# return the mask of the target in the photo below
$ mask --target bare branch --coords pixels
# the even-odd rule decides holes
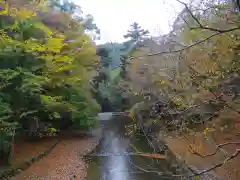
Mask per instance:
[[[191,27],[190,30],[201,29],[203,29],[217,32],[224,33],[231,32],[236,30],[240,30],[240,26],[238,27],[233,28],[224,30],[213,28],[207,27],[201,26],[203,27]]]
[[[156,152],[156,150],[153,144],[149,139],[142,126],[141,125],[142,132],[143,130],[144,135],[147,140],[149,144],[149,146],[150,144],[153,149],[155,154]]]
[[[230,8],[228,7],[220,7],[222,8],[218,7],[220,6],[215,5],[211,6],[205,9],[197,8],[192,11],[203,11],[201,12],[205,13],[209,10],[214,9],[216,9],[221,10],[219,9],[223,10],[226,10]]]
[[[198,107],[202,106],[200,105],[208,104],[212,101],[217,100],[223,95],[220,95],[212,99],[204,101],[201,103],[194,105],[190,106],[185,110],[184,111],[184,112],[189,110],[190,109]]]
[[[157,53],[148,54],[143,56],[131,57],[129,57],[129,60],[134,59],[140,58],[148,56],[156,56],[165,54],[176,53],[184,51],[189,49],[195,46],[203,43],[209,40],[214,37],[219,35],[223,33],[218,32],[216,33],[215,33],[208,37],[204,39],[190,45],[184,48],[176,50],[170,51],[155,52]]]
[[[191,16],[196,22],[199,26],[199,27],[203,27],[203,26],[197,18],[198,17],[194,16],[192,12],[189,8],[187,4],[179,0],[175,0],[177,1],[183,5],[184,5],[186,9],[189,13]]]
[[[160,176],[164,176],[165,178],[165,175],[167,179],[167,175],[168,174],[165,174],[162,172],[157,171],[153,170],[147,170],[133,163],[129,157],[128,159],[129,163],[136,168],[146,173],[154,173]],[[171,179],[173,178],[171,177],[182,177],[182,175],[178,175],[170,174],[168,176],[172,176],[168,178]]]
[[[236,157],[240,154],[240,149],[237,149],[234,153],[223,161],[205,170],[201,172],[194,174],[196,175],[189,176],[191,177],[200,176],[215,169],[220,167],[227,163],[229,161]]]
[[[186,19],[182,17],[182,19],[185,23],[188,28],[190,29],[191,28],[188,23]]]
[[[181,49],[170,51],[165,51],[153,53],[141,56],[133,57],[132,56],[128,57],[128,60],[134,59],[141,58],[149,56],[157,56],[166,54],[175,53],[181,52],[189,49],[195,46],[203,43],[207,41],[216,36],[229,32],[237,30],[240,30],[240,27],[236,28],[230,29],[229,30],[225,30],[215,31],[217,32],[204,39],[192,44]]]
[[[141,153],[140,152],[134,145],[130,143],[129,146],[131,146],[137,153]]]
[[[198,19],[192,12],[189,8],[187,4],[179,0],[175,0],[177,1],[185,6],[185,9],[188,11],[190,15],[195,21],[198,25],[200,27],[193,27],[189,29],[191,30],[198,29],[202,29],[209,30],[214,32],[225,33],[233,31],[238,30],[240,29],[240,26],[229,29],[224,30],[220,29],[213,28],[202,25],[200,21]]]
[[[215,151],[212,153],[207,154],[203,155],[199,153],[194,151],[193,154],[197,155],[203,158],[215,155],[222,147],[233,144],[240,144],[240,140],[239,142],[227,142],[217,145]]]

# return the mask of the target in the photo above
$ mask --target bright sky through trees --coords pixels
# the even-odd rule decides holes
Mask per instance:
[[[102,43],[110,41],[116,42],[120,42],[124,40],[123,36],[129,28],[130,24],[135,21],[139,23],[144,29],[148,29],[151,33],[151,35],[156,35],[168,33],[170,29],[170,26],[174,19],[176,15],[181,9],[181,5],[175,0],[100,0],[73,0],[82,7],[82,9],[85,14],[91,14],[94,16],[96,24],[100,28],[101,32],[101,40],[96,43]]]

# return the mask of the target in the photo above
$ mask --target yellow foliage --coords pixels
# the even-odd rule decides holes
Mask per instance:
[[[209,136],[209,133],[213,132],[215,130],[212,128],[205,128],[203,132],[204,136]]]
[[[85,35],[83,29],[79,28],[79,30],[75,29],[74,31],[70,29],[63,34],[60,32],[55,32],[53,33],[52,29],[45,25],[35,17],[37,10],[42,9],[46,10],[45,1],[32,2],[31,4],[27,4],[20,8],[20,4],[13,2],[9,7],[9,4],[1,1],[4,11],[1,11],[2,14],[7,14],[15,19],[14,24],[9,25],[4,28],[11,30],[20,30],[19,27],[20,23],[24,20],[31,20],[31,26],[43,31],[45,40],[32,38],[28,39],[24,42],[19,41],[14,39],[7,34],[4,30],[0,30],[0,38],[2,43],[0,45],[2,49],[7,48],[15,48],[13,47],[23,48],[25,52],[29,52],[34,54],[45,60],[47,65],[49,69],[49,73],[52,74],[71,67],[66,65],[75,64],[71,68],[75,75],[83,74],[86,70],[79,71],[83,66],[88,65],[92,65],[97,59],[96,50],[89,37]],[[70,16],[64,16],[67,23],[74,22]],[[64,41],[70,38],[74,40],[72,43],[65,43]],[[55,22],[59,21],[61,23],[62,19],[56,19]],[[51,12],[45,10],[46,14],[50,14]],[[65,55],[62,55],[63,51]]]
[[[34,16],[36,16],[36,13],[33,11],[26,9],[22,9],[19,11],[14,12],[16,13],[12,13],[12,16],[15,17],[20,18],[18,19],[24,20],[32,18]]]
[[[49,28],[43,24],[41,23],[36,22],[36,23],[33,24],[35,28],[39,29],[43,31],[47,37],[49,37],[53,35],[53,33],[50,28]],[[62,39],[65,37],[62,35],[60,36],[59,34],[58,38]]]
[[[204,149],[203,150],[203,145],[201,141],[199,144],[189,144],[188,146],[188,150],[193,154],[197,154],[195,153],[200,154],[202,153]]]
[[[129,111],[129,116],[134,122],[135,119],[134,108],[132,107]]]
[[[22,47],[27,51],[25,52],[45,52],[47,50],[46,47],[45,47],[42,45],[36,42],[32,39],[30,39],[28,40],[23,43],[21,43]]]
[[[129,116],[134,122],[135,118],[135,110],[137,110],[137,108],[143,103],[141,102],[137,103],[129,110]]]
[[[7,3],[1,0],[0,3],[1,10],[0,11],[0,15],[7,15],[9,12],[9,7]]]
[[[228,34],[224,34],[217,36],[214,38],[212,38],[210,43],[204,43],[200,45],[192,47],[189,51],[185,53],[187,60],[195,70],[201,73],[214,73],[219,70],[219,67],[225,67],[231,62],[233,58],[234,52],[232,49],[238,42]],[[202,33],[197,33],[193,35],[195,36],[190,38],[192,42],[192,40],[199,40],[199,38],[201,38]],[[192,31],[188,32],[189,33]],[[186,35],[187,36],[190,34]]]

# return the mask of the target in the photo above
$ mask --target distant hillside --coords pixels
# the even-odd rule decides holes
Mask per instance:
[[[123,56],[125,56],[135,48],[136,48],[136,43],[132,41],[126,41],[128,42],[120,43],[108,43],[96,46],[98,47],[96,48],[105,48],[108,52],[109,53],[108,58],[112,59],[111,60],[110,67],[112,69],[114,69],[120,66],[122,62],[121,59],[122,61]],[[104,61],[104,57],[102,60]]]

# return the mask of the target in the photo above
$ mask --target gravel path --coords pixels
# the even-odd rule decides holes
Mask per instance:
[[[72,138],[67,140],[63,140],[54,148],[52,152],[38,162],[37,162],[32,165],[26,170],[22,172],[18,175],[11,179],[16,180],[66,180],[75,179],[80,180],[84,178],[86,174],[86,170],[87,166],[79,155],[80,154],[85,154],[89,152],[94,149],[97,144],[97,138]]]

